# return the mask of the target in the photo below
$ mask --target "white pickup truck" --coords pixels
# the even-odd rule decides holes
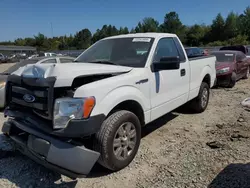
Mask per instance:
[[[117,171],[129,165],[137,153],[140,144],[141,134],[141,127],[186,103],[190,101],[190,108],[199,113],[204,111],[208,105],[210,88],[214,85],[216,76],[214,56],[207,56],[188,59],[185,51],[179,39],[175,34],[159,33],[139,33],[111,37],[100,40],[85,51],[72,63],[58,64],[28,65],[19,69],[8,78],[6,95],[8,106],[5,110],[5,116],[10,118],[3,125],[2,132],[14,140],[19,150],[37,162],[70,177],[75,178],[87,175],[97,161],[106,168]]]

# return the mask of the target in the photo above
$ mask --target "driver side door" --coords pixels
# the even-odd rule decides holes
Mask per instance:
[[[153,62],[160,62],[160,59],[166,57],[175,57],[179,56],[181,61],[179,69],[171,70],[161,70],[156,72],[152,72],[151,85],[151,120],[156,119],[167,113],[180,106],[186,102],[188,98],[189,84],[189,63],[184,54],[183,49],[178,39],[173,37],[166,37],[168,38],[163,38],[159,40],[156,48],[154,53]]]

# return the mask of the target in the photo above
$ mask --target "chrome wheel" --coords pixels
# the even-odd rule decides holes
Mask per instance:
[[[136,144],[137,139],[136,128],[135,130],[135,125],[130,122],[125,122],[127,123],[124,123],[120,126],[115,134],[115,136],[113,142],[113,151],[115,156],[120,160],[125,160],[132,154]]]
[[[208,94],[209,96],[208,92],[209,93],[207,88],[204,88],[202,94],[201,101],[201,105],[204,109],[206,107],[208,100]]]

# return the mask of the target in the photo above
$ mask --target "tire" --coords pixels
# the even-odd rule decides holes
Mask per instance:
[[[210,93],[210,89],[208,84],[204,82],[202,82],[199,92],[198,96],[191,102],[192,108],[196,113],[202,113],[207,107],[209,101]]]
[[[131,112],[123,110],[119,111],[116,111],[105,120],[102,125],[99,132],[95,135],[94,142],[94,150],[100,153],[100,156],[98,162],[103,166],[113,171],[118,171],[124,168],[129,165],[134,158],[137,153],[140,144],[141,134],[141,125],[139,120],[137,116]],[[127,132],[125,128],[130,125],[132,130]],[[114,145],[114,141],[118,140],[116,148]],[[128,152],[130,148],[131,149],[130,153],[124,151],[126,147]],[[131,132],[130,136],[126,135],[128,132]],[[132,139],[132,135],[135,135],[135,138]],[[128,153],[127,156],[123,154]],[[133,146],[132,150],[131,147],[129,145]],[[130,138],[130,142],[128,141]],[[132,143],[133,140],[133,145]]]
[[[233,88],[235,86],[236,82],[236,74],[237,73],[233,72],[230,79],[229,78],[229,82],[228,86],[229,88]]]
[[[248,79],[249,77],[250,70],[248,65],[246,75],[242,78],[244,79]]]

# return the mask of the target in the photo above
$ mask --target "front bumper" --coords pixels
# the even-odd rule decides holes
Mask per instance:
[[[77,146],[65,141],[59,139],[52,136],[49,136],[27,125],[24,121],[14,119],[10,119],[5,122],[2,128],[2,132],[8,135],[16,144],[18,150],[29,157],[36,162],[50,169],[72,178],[84,177],[88,174],[98,159],[100,155],[99,153],[88,149],[83,146]]]
[[[220,86],[228,85],[228,84],[230,81],[232,74],[228,74],[226,75],[217,75],[217,80],[216,84]]]
[[[64,128],[60,129],[53,129],[52,121],[46,120],[32,113],[23,111],[6,108],[4,112],[4,115],[12,118],[21,120],[26,122],[26,127],[30,127],[49,135],[65,138],[75,138],[86,137],[94,134],[98,132],[102,124],[105,119],[105,115],[101,114],[94,116],[89,117],[88,119],[76,120],[73,119],[69,121],[68,125]]]

